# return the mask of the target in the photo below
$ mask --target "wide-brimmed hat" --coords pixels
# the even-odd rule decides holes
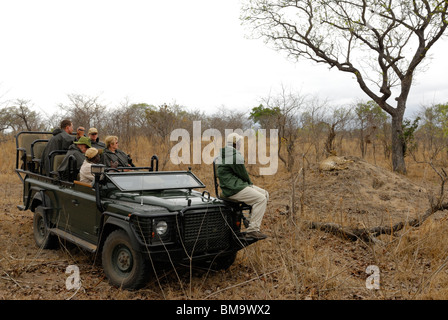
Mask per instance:
[[[78,141],[74,141],[74,144],[82,144],[87,145],[90,149],[91,145],[91,140],[89,138],[82,136],[84,137],[79,138]]]

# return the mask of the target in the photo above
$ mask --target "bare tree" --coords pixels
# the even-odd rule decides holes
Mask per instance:
[[[151,138],[151,132],[146,119],[147,110],[148,111],[155,107],[144,103],[131,103],[127,97],[123,102],[120,103],[118,107],[110,109],[108,116],[103,126],[104,133],[107,135],[114,135],[119,136],[120,140],[125,144],[129,144],[133,138],[140,135],[144,135]]]
[[[403,139],[402,124],[408,97],[417,69],[425,59],[430,49],[443,35],[448,25],[447,18],[448,1],[444,0],[433,1],[427,0],[379,0],[375,1],[357,0],[246,0],[241,19],[253,28],[255,35],[261,37],[278,50],[286,52],[292,58],[304,58],[336,68],[340,71],[353,74],[361,89],[365,93],[383,109],[392,116],[392,162],[394,171],[406,173],[403,150],[405,142]],[[392,98],[396,102],[389,102]]]
[[[30,109],[31,100],[18,99],[13,102],[11,106],[0,109],[0,131],[11,130],[14,132],[25,130],[30,131],[36,130],[40,130],[44,129],[44,125],[41,118],[40,114]]]
[[[165,104],[156,107],[152,107],[145,110],[145,119],[150,130],[153,141],[159,144],[159,152],[165,153],[161,160],[161,167],[163,170],[169,159],[170,149],[169,151],[171,133],[176,129],[181,127],[179,126],[183,121],[184,117],[186,117],[187,113],[180,105],[174,103],[169,105]],[[165,152],[160,148],[164,148]]]
[[[181,122],[184,111],[180,105],[174,104],[169,105],[164,104],[157,107],[153,107],[145,109],[145,117],[148,125],[154,136],[161,138],[162,142],[168,143],[171,132],[175,129],[179,127],[179,122]]]
[[[202,127],[202,129],[212,128],[224,133],[226,129],[239,129],[244,130],[250,127],[248,119],[247,112],[243,110],[244,111],[230,109],[222,105],[217,111],[207,117],[205,123]]]
[[[330,115],[326,117],[324,123],[327,128],[327,138],[325,144],[325,150],[326,154],[333,154],[336,150],[335,144],[335,140],[337,133],[343,130],[347,124],[350,119],[351,115],[351,110],[343,107],[336,107]]]
[[[284,163],[289,172],[293,169],[296,157],[295,153],[297,140],[299,136],[299,126],[300,112],[304,110],[307,102],[307,97],[298,93],[293,93],[282,86],[280,93],[276,95],[267,97],[263,101],[263,103],[268,109],[273,110],[272,115],[276,118],[275,122],[279,137],[278,152],[279,159]],[[286,159],[281,150],[284,145],[286,152]]]
[[[327,107],[326,102],[321,102],[317,96],[307,101],[305,108],[301,114],[299,119],[300,123],[300,137],[303,144],[308,144],[314,146],[315,159],[317,163],[320,159],[322,154],[323,149],[321,143],[324,138],[325,130],[325,126],[324,122],[326,109]]]
[[[107,117],[107,106],[103,103],[100,102],[100,96],[90,96],[79,94],[69,94],[68,97],[69,102],[66,104],[60,104],[59,107],[66,112],[65,116],[71,120],[75,126],[95,127],[101,132],[104,124]]]

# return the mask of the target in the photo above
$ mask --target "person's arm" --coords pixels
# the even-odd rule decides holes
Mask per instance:
[[[233,170],[238,177],[245,182],[250,183],[248,184],[252,185],[252,183],[244,163],[244,158],[237,152],[234,156],[233,160],[233,164],[232,166]]]

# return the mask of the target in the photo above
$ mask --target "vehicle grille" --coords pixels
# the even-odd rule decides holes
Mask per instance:
[[[134,216],[131,221],[131,224],[141,242],[145,244],[150,244],[152,239],[151,235],[153,230],[152,225],[152,218]]]
[[[184,233],[183,238],[185,250],[189,256],[196,256],[205,253],[214,252],[225,249],[230,245],[231,233],[229,217],[229,213],[219,208],[212,208],[214,209],[205,211],[189,210],[184,213]]]

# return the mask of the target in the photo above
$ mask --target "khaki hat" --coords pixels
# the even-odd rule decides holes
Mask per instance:
[[[95,128],[93,127],[88,130],[88,134],[97,133],[98,133],[98,130]]]
[[[91,145],[91,140],[89,138],[82,136],[82,137],[78,139],[80,140],[74,142],[74,144],[84,144],[88,146],[90,149]]]
[[[96,147],[92,147],[88,149],[85,154],[86,158],[91,159],[95,157],[98,153],[98,149],[94,148]]]
[[[239,135],[239,134],[234,132],[234,133],[229,134],[227,137],[227,143],[229,144],[233,144],[238,142],[243,139],[243,136]]]

